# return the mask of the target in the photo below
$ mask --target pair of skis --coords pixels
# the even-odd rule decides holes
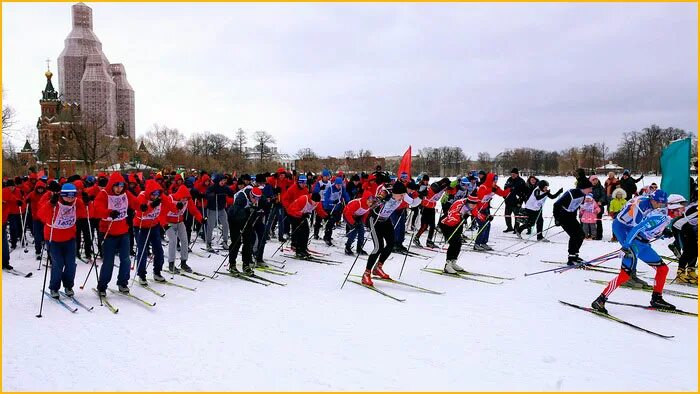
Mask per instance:
[[[610,314],[599,311],[589,307],[585,307],[559,300],[560,303],[577,309],[589,312],[601,317],[627,326],[652,335],[666,339],[674,338],[674,335],[665,335],[639,326]],[[654,307],[635,304],[622,303],[611,301],[607,301],[607,303],[633,307],[654,311],[684,315],[697,317],[697,314],[678,310],[673,310],[654,308]]]
[[[124,293],[108,288],[111,293],[120,295],[120,296],[131,299],[131,300],[136,302],[149,308],[155,307],[156,302],[150,302],[143,299],[130,293]],[[97,294],[100,299],[102,304],[108,308],[114,314],[118,313],[119,309],[112,305],[110,301],[108,301],[106,297],[99,296],[98,290],[94,288],[91,289]]]
[[[285,283],[274,281],[270,279],[260,276],[256,274],[250,275],[246,275],[242,273],[232,273],[228,271],[216,271],[217,274],[225,275],[234,278],[249,282],[254,283],[265,286],[272,284],[279,286],[287,286],[287,284]]]
[[[44,294],[50,299],[54,301],[72,313],[76,313],[80,307],[89,312],[91,312],[95,307],[89,307],[85,305],[78,300],[74,297],[69,296],[61,290],[59,294],[66,298],[70,299],[73,303],[79,307],[73,307],[72,307],[60,298],[54,298],[50,296],[49,292],[43,290]]]
[[[494,285],[499,285],[504,283],[503,280],[512,280],[512,278],[505,278],[482,274],[473,273],[466,271],[461,272],[453,274],[452,273],[448,273],[443,270],[434,268],[428,268],[426,267],[421,269],[422,271],[438,275],[446,276],[458,279],[473,281]],[[494,279],[500,279],[500,282],[495,282],[488,280],[477,278],[478,277],[482,277]]]
[[[32,272],[26,273],[19,271],[13,268],[14,269],[8,270],[9,269],[4,269],[2,270],[16,276],[21,276],[27,278],[31,277],[33,274]]]
[[[666,294],[678,297],[693,299],[697,299],[697,293],[694,294],[671,289],[664,289],[662,294]],[[633,290],[638,290],[648,292],[653,292],[653,286],[646,286],[642,287],[622,287]],[[604,285],[606,285],[609,283],[607,281],[594,279],[589,279],[586,281],[593,283]]]
[[[578,268],[579,269],[606,273],[618,275],[619,273],[619,269],[609,268],[611,267],[605,267],[590,265],[585,265]],[[540,260],[541,262],[550,264],[554,264],[563,266],[567,266],[566,262],[555,261],[545,260]]]
[[[392,279],[385,279],[377,277],[373,277],[372,279],[378,281],[395,284],[400,286],[404,286],[410,288],[415,289],[419,291],[431,294],[440,295],[444,294],[444,292],[440,292],[405,282]],[[360,281],[352,279],[348,279],[348,281],[354,283],[371,290],[381,295],[399,302],[403,302],[407,300],[405,299],[399,298],[390,294],[383,290],[379,289],[374,286],[370,286],[365,284]],[[361,275],[356,275],[354,274],[350,276],[357,277],[361,277]]]

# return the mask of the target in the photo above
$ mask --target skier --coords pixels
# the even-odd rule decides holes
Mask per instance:
[[[336,177],[333,183],[333,185],[325,189],[324,196],[322,199],[322,204],[324,209],[328,215],[324,230],[324,235],[323,239],[328,246],[332,246],[332,231],[334,227],[341,219],[343,208],[343,206],[349,202],[350,198],[343,184],[343,178],[339,177]]]
[[[696,271],[696,267],[698,254],[698,245],[697,236],[698,232],[697,223],[697,201],[694,201],[684,209],[682,215],[676,218],[672,223],[672,229],[674,234],[679,241],[680,246],[680,255],[678,259],[678,268],[676,280],[681,283],[685,283],[697,285],[698,279]],[[669,204],[669,209],[677,209],[682,210],[682,203]]]
[[[321,197],[321,201],[322,205],[325,205],[325,198],[326,194],[325,191],[330,188],[332,184],[330,180],[331,173],[327,168],[322,170],[321,178],[313,184],[311,192],[314,193],[319,193]],[[319,233],[321,226],[321,218],[317,216],[314,223],[314,231],[313,238],[319,240]]]
[[[505,222],[507,227],[503,231],[504,233],[515,232],[514,227],[513,229],[511,215],[515,216],[516,221],[519,214],[522,203],[525,199],[529,197],[527,193],[527,186],[524,180],[520,177],[518,168],[513,168],[509,177],[504,186],[505,189],[510,189],[511,193],[505,198]]]
[[[287,212],[292,229],[292,245],[298,258],[306,258],[310,257],[307,247],[310,230],[308,220],[311,213],[315,211],[318,216],[322,219],[327,217],[326,213],[323,209],[320,203],[321,199],[320,195],[316,193],[309,195],[307,189],[307,194],[304,194],[297,198],[293,203],[289,205]],[[301,180],[303,176],[306,181],[306,176],[300,174],[299,179]]]
[[[674,310],[675,306],[663,300],[662,294],[668,271],[668,267],[650,244],[653,240],[668,234],[666,228],[670,221],[666,210],[667,194],[664,190],[658,189],[650,196],[642,196],[629,201],[613,222],[613,230],[622,247],[624,255],[620,272],[617,277],[610,281],[598,298],[591,303],[592,308],[606,314],[605,302],[613,291],[627,281],[634,270],[639,259],[656,270],[655,283],[650,303],[652,307],[660,309]]]
[[[24,212],[23,205],[24,207],[23,199],[20,188],[16,186],[15,180],[9,179],[6,183],[3,189],[3,196],[4,204],[7,203],[9,210],[9,216],[8,216],[10,235],[10,247],[13,251],[17,246],[17,241],[21,239],[22,230],[21,217]]]
[[[42,181],[38,181],[35,186],[33,191],[29,193],[26,200],[30,208],[30,211],[32,215],[32,226],[34,238],[35,257],[37,261],[41,259],[41,253],[44,241],[43,235],[44,231],[44,225],[39,215],[40,200],[46,193],[46,184]]]
[[[140,285],[147,286],[148,284],[146,277],[147,257],[148,248],[153,254],[153,277],[156,282],[165,282],[165,278],[161,274],[164,261],[164,256],[160,228],[168,225],[163,214],[173,209],[170,203],[167,199],[163,199],[163,187],[156,181],[148,179],[145,185],[145,191],[141,192],[137,198],[137,202],[139,209],[134,219],[134,227],[138,229],[136,233],[137,251],[136,267]]]
[[[430,185],[428,189],[426,197],[422,199],[421,204],[423,208],[421,216],[421,226],[416,234],[415,234],[413,242],[417,247],[422,248],[420,241],[420,237],[427,228],[428,230],[428,238],[426,242],[426,247],[431,248],[437,248],[433,241],[435,230],[435,217],[436,205],[444,193],[450,182],[448,178],[442,178],[441,180]],[[406,189],[404,185],[403,190]]]
[[[135,209],[139,207],[136,198],[125,191],[125,180],[121,174],[114,172],[110,176],[108,181],[103,189],[99,191],[94,201],[95,217],[100,218],[99,230],[103,235],[102,249],[103,253],[103,262],[101,267],[97,289],[100,297],[106,297],[106,290],[111,279],[114,266],[114,256],[118,253],[120,261],[117,283],[119,291],[123,293],[129,293],[128,283],[130,271],[130,262],[128,228],[126,221],[127,208]]]
[[[229,271],[233,274],[239,274],[236,265],[236,261],[239,250],[242,244],[242,269],[244,274],[250,276],[254,275],[253,268],[253,245],[255,241],[255,234],[253,229],[256,222],[262,219],[264,214],[257,204],[262,196],[262,189],[248,185],[244,188],[236,193],[234,197],[234,201],[227,213],[231,235],[232,243],[229,250]]]
[[[2,190],[2,270],[12,270],[13,268],[10,264],[10,248],[8,240],[7,231],[7,227],[11,201],[9,201],[10,195],[9,189],[3,187]]]
[[[377,276],[382,279],[391,279],[390,276],[383,271],[383,264],[392,253],[394,241],[394,236],[393,227],[390,218],[391,214],[401,205],[405,208],[409,204],[412,199],[406,196],[406,188],[403,183],[399,182],[393,186],[391,191],[382,185],[377,190],[376,196],[380,203],[371,210],[369,221],[372,238],[375,245],[373,250],[369,256],[365,271],[362,277],[362,283],[368,286],[373,286],[371,275]]]
[[[264,260],[264,250],[267,242],[270,238],[269,232],[270,228],[270,223],[274,214],[274,206],[273,202],[274,196],[274,191],[271,185],[267,184],[268,174],[261,173],[255,176],[255,181],[256,187],[260,188],[262,195],[259,200],[258,205],[261,211],[261,217],[254,224],[253,229],[255,233],[256,243],[254,254],[256,267],[264,268],[269,266]]]
[[[474,243],[473,249],[477,251],[487,251],[494,250],[488,245],[490,230],[490,222],[494,219],[490,212],[490,202],[495,194],[505,198],[509,195],[511,189],[501,189],[497,184],[498,176],[490,171],[485,177],[483,182],[477,190],[478,204],[472,209],[472,214],[476,220],[479,229],[477,238]]]
[[[568,258],[567,265],[572,265],[583,262],[579,255],[579,251],[585,237],[581,225],[577,219],[576,212],[583,201],[586,195],[592,191],[592,184],[585,175],[582,169],[578,169],[577,187],[564,193],[554,204],[553,209],[553,214],[556,226],[561,226],[570,238],[568,244]]]
[[[204,223],[206,220],[197,209],[194,204],[190,202],[191,195],[187,187],[183,184],[173,193],[168,196],[170,209],[166,211],[166,220],[167,222],[166,235],[168,239],[168,257],[169,271],[178,273],[179,269],[175,267],[175,260],[177,249],[177,242],[180,241],[180,269],[189,273],[193,271],[187,263],[189,250],[189,243],[185,226],[185,218],[186,214],[191,215],[198,223]]]
[[[368,255],[363,249],[365,234],[365,228],[370,210],[377,199],[373,196],[366,198],[357,198],[350,201],[343,210],[343,215],[346,222],[346,237],[348,238],[345,245],[345,255],[355,256],[352,250],[352,245],[357,237],[357,253],[360,255]]]
[[[524,229],[528,229],[536,224],[537,236],[537,241],[550,242],[542,236],[543,228],[542,208],[545,202],[545,197],[552,199],[558,198],[564,190],[561,187],[553,196],[549,190],[549,183],[545,180],[539,180],[536,187],[532,192],[526,201],[521,212],[523,217],[516,220],[515,228],[515,232],[518,237],[522,238],[521,234]]]
[[[592,185],[592,192],[593,198],[599,209],[596,214],[595,233],[594,240],[603,240],[603,228],[602,219],[604,212],[605,208],[609,202],[606,191],[599,179],[596,175],[592,175],[588,178]]]
[[[449,245],[446,255],[446,262],[444,268],[444,272],[454,274],[461,272],[465,272],[463,268],[457,264],[458,257],[461,250],[463,225],[478,201],[476,196],[470,196],[456,200],[451,205],[446,215],[439,223],[441,231],[446,236],[446,241]]]
[[[59,299],[59,290],[62,282],[66,296],[72,297],[74,293],[73,289],[76,270],[76,245],[75,241],[76,229],[77,211],[86,209],[81,199],[77,199],[77,189],[72,183],[65,183],[62,187],[60,192],[52,195],[48,204],[44,204],[39,210],[38,214],[46,225],[44,229],[44,238],[47,242],[47,250],[51,263],[51,275],[49,287],[51,298]]]
[[[205,240],[206,244],[206,250],[209,252],[215,252],[211,244],[214,227],[221,223],[222,225],[222,240],[221,245],[226,248],[229,248],[228,240],[229,234],[228,221],[226,213],[226,197],[233,198],[234,193],[230,188],[226,186],[226,178],[220,174],[216,174],[213,180],[213,184],[206,190],[207,214],[206,236]]]

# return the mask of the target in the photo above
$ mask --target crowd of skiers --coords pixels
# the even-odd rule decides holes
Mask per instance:
[[[185,174],[155,174],[143,180],[137,174],[105,173],[56,179],[34,174],[3,180],[3,269],[10,269],[10,251],[25,241],[27,231],[32,235],[37,261],[46,253],[51,264],[50,295],[57,298],[61,284],[69,297],[73,292],[77,259],[94,260],[99,256],[102,260],[96,289],[103,298],[113,273],[115,258],[119,256],[117,288],[126,294],[133,264],[140,284],[147,286],[147,266],[152,263],[154,281],[166,281],[162,275],[166,257],[169,271],[192,271],[186,261],[196,239],[202,236],[206,251],[228,250],[229,272],[236,275],[252,275],[254,266],[265,266],[264,253],[267,241],[275,236],[281,244],[289,241],[298,259],[311,258],[307,246],[311,236],[333,246],[333,230],[344,221],[345,229],[344,252],[348,255],[369,255],[361,283],[373,287],[372,277],[390,279],[382,267],[392,253],[407,253],[409,247],[436,248],[436,232],[441,232],[447,247],[444,272],[454,274],[464,270],[456,263],[469,229],[475,231],[472,249],[480,253],[493,250],[488,244],[493,216],[491,201],[495,194],[503,198],[506,229],[521,238],[523,232],[531,233],[534,226],[537,241],[546,242],[542,210],[547,199],[554,199],[553,222],[569,235],[568,265],[582,264],[579,250],[584,239],[603,240],[602,219],[606,209],[613,222],[612,241],[620,242],[624,256],[620,273],[606,288],[592,306],[604,312],[604,302],[613,290],[635,276],[637,258],[657,269],[652,306],[672,308],[660,296],[669,269],[649,244],[661,235],[674,237],[672,249],[679,259],[678,281],[697,284],[697,198],[687,201],[679,195],[669,195],[652,184],[637,191],[636,180],[626,170],[619,181],[612,173],[604,182],[579,170],[573,190],[550,192],[548,181],[531,176],[524,180],[514,167],[501,189],[496,173],[472,170],[468,175],[434,180],[422,174],[413,180],[405,171],[394,176],[382,170],[346,176],[342,171],[300,174],[280,168],[276,172],[251,175],[212,174],[202,171]],[[372,252],[363,248],[369,236],[374,241]],[[215,244],[215,229],[221,227],[220,244]],[[408,246],[405,239],[409,229],[414,231]],[[168,240],[167,254],[163,249],[163,238]],[[239,252],[242,264],[239,272],[237,265]],[[179,251],[180,267],[174,266]]]

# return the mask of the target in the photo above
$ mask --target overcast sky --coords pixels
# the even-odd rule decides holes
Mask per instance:
[[[426,146],[457,145],[474,158],[479,150],[495,154],[505,149],[524,146],[559,150],[572,145],[604,141],[615,147],[623,131],[637,130],[654,123],[682,128],[697,133],[697,45],[697,7],[696,3],[636,4],[316,4],[288,4],[86,3],[93,8],[94,29],[110,62],[123,63],[136,96],[137,137],[145,133],[153,123],[166,124],[187,134],[208,131],[232,134],[239,126],[249,131],[266,130],[276,137],[280,151],[292,154],[307,146],[322,155],[339,155],[348,150],[369,149],[379,155],[398,155],[411,143],[415,151]],[[45,83],[46,58],[50,58],[53,71],[71,26],[70,3],[2,3],[2,80],[6,103],[17,109],[16,141],[22,144],[26,130],[35,126],[40,110],[38,102]]]

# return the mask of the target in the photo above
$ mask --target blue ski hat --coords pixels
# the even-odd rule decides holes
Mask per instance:
[[[400,175],[400,177],[403,181],[404,180],[408,179],[408,174],[404,171],[402,171]]]
[[[343,178],[339,177],[336,177],[334,183],[337,185],[343,185]]]
[[[650,197],[651,199],[660,203],[666,204],[668,200],[668,194],[664,191],[660,189],[657,189]]]
[[[77,190],[75,186],[71,183],[65,183],[62,187],[60,193],[61,196],[66,197],[75,197],[77,194]]]
[[[297,182],[300,183],[305,183],[307,182],[307,178],[306,175],[302,174],[298,176]]]
[[[463,185],[467,185],[469,183],[469,179],[466,177],[462,177],[460,181],[461,184]]]
[[[322,176],[325,177],[330,177],[331,175],[330,171],[329,170],[324,168],[322,171]]]

